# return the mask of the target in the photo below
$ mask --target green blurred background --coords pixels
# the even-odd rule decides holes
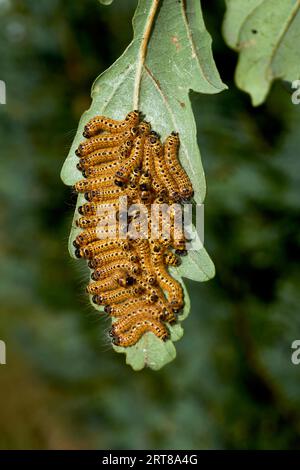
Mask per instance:
[[[213,49],[219,72],[230,90],[214,96],[191,95],[198,127],[199,142],[208,185],[205,233],[207,249],[216,264],[216,278],[205,284],[187,282],[193,306],[191,314],[184,324],[185,336],[177,345],[177,360],[158,372],[147,370],[136,373],[125,365],[124,356],[113,352],[104,334],[109,325],[90,306],[84,294],[85,266],[68,258],[67,241],[75,200],[70,190],[61,183],[59,174],[83,111],[89,107],[91,84],[96,77],[118,57],[131,39],[131,20],[136,4],[134,0],[117,0],[109,7],[102,6],[95,0],[0,0],[0,43],[1,79],[7,83],[7,105],[0,105],[1,167],[0,181],[1,193],[0,219],[1,223],[1,300],[0,337],[7,345],[7,365],[0,366],[0,445],[2,449],[108,448],[139,449],[292,449],[300,447],[300,403],[299,384],[300,368],[291,363],[291,342],[300,337],[300,276],[299,265],[300,243],[300,162],[298,152],[300,141],[300,107],[291,104],[289,89],[283,83],[276,83],[266,103],[254,110],[247,95],[237,90],[233,82],[236,55],[226,47],[220,33],[224,7],[223,1],[202,1],[206,25],[213,36]]]

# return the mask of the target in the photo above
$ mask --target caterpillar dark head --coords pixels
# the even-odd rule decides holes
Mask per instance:
[[[74,239],[73,243],[72,243],[75,248],[79,248],[80,247],[80,243],[79,245],[78,242],[75,240]]]
[[[172,202],[178,203],[181,202],[181,198],[182,199],[179,192],[178,191],[174,191],[172,190],[169,192],[169,196]]]
[[[125,186],[125,182],[117,178],[114,180],[114,184],[119,187],[121,187],[121,188]]]
[[[130,130],[130,132],[132,135],[134,137],[139,134],[139,127],[132,127]]]
[[[81,258],[82,257],[81,254],[79,247],[78,249],[77,247],[74,253],[76,257],[77,258]]]
[[[124,159],[125,158],[127,158],[133,145],[133,141],[131,140],[127,140],[120,146],[119,151],[120,156]]]
[[[154,202],[157,204],[163,204],[168,202],[168,194],[166,189],[162,189],[157,195]]]
[[[181,312],[182,308],[174,307],[172,307],[172,309],[173,313],[177,315]]]
[[[177,300],[178,299],[172,299],[169,304],[170,304],[171,310],[172,308],[173,313],[178,314],[179,314],[183,307],[183,306],[182,302]]]
[[[102,305],[102,299],[100,295],[93,295],[92,298],[92,302],[97,305]]]
[[[159,241],[157,239],[156,241],[152,241],[151,246],[151,251],[156,254],[161,252],[162,248],[162,247]]]
[[[128,120],[132,121],[138,119],[140,116],[140,112],[138,110],[134,110],[130,112],[126,115],[125,120],[126,121],[130,121]]]
[[[115,178],[114,182],[117,186],[122,187],[125,185],[128,180],[128,177],[122,168],[115,173]]]
[[[190,201],[190,200],[194,195],[194,191],[192,189],[185,187],[187,188],[180,189],[180,194],[181,200],[182,202],[186,202]]]
[[[91,269],[95,269],[96,267],[96,262],[92,260],[91,259],[88,263],[88,267]],[[93,279],[93,274],[91,276]]]
[[[151,126],[148,122],[144,121],[143,121],[139,124],[138,129],[138,134],[141,135],[145,135],[149,134],[150,130],[151,130]]]
[[[150,202],[151,198],[151,192],[146,190],[145,191],[141,191],[140,197],[142,202],[145,203],[146,203]]]
[[[157,294],[153,293],[151,293],[150,295],[149,293],[148,300],[150,303],[154,303],[158,302],[159,298]]]
[[[160,137],[160,136],[157,132],[152,130],[150,133],[150,136],[153,136],[157,138],[155,139],[159,139]]]
[[[122,287],[127,287],[131,286],[135,283],[135,279],[134,278],[130,276],[125,276],[127,277],[122,277],[117,280],[118,284]]]
[[[150,137],[149,142],[152,144],[154,144],[158,142],[158,140],[157,136],[154,136],[154,135]]]
[[[75,151],[76,156],[81,157],[82,155],[82,153],[83,147],[81,143]]]
[[[109,330],[108,333],[111,338],[113,338],[115,335],[115,328],[113,324],[112,326]]]
[[[182,256],[186,256],[188,253],[186,249],[176,249],[175,252],[176,255]]]
[[[120,344],[120,340],[118,336],[114,336],[112,339],[112,343],[116,346],[118,346]]]
[[[150,189],[151,183],[151,176],[149,172],[147,171],[145,171],[145,172],[141,174],[139,182],[139,186],[142,191],[146,191]]]
[[[96,281],[100,279],[100,277],[101,277],[99,272],[95,271],[91,274],[91,279],[94,281]]]
[[[126,278],[125,285],[128,286],[132,286],[135,282],[135,278],[131,277],[133,276],[129,276]]]

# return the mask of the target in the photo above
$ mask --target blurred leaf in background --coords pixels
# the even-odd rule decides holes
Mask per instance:
[[[272,81],[279,78],[292,82],[298,78],[300,73],[299,62],[300,58],[299,45],[300,5],[298,0],[294,0],[279,2],[275,0],[251,0],[247,2],[240,0],[226,0],[227,9],[223,26],[224,37],[229,46],[236,50],[240,54],[235,76],[237,86],[246,91],[251,95],[253,105],[257,106],[263,103],[270,89]]]
[[[24,448],[198,449],[211,448],[244,449],[295,449],[300,443],[299,388],[300,368],[291,363],[291,343],[300,336],[298,308],[299,302],[300,207],[299,182],[300,108],[292,104],[288,91],[278,81],[263,106],[253,109],[248,96],[235,88],[233,81],[236,57],[222,40],[221,25],[225,8],[222,1],[202,1],[205,23],[214,39],[213,52],[223,80],[230,90],[218,96],[191,95],[207,181],[205,241],[216,265],[217,277],[208,283],[187,282],[193,310],[185,323],[185,338],[178,344],[177,359],[161,371],[133,372],[111,348],[103,333],[109,326],[92,309],[84,295],[85,265],[68,259],[67,241],[75,197],[59,181],[60,168],[74,136],[80,115],[90,104],[89,92],[92,80],[118,57],[131,38],[131,20],[136,1],[113,2],[108,8],[96,1],[74,2],[70,0],[0,1],[0,37],[1,77],[7,84],[7,105],[0,105],[0,134],[3,144],[0,175],[1,205],[1,297],[0,338],[7,343],[7,365],[0,367],[0,448]]]

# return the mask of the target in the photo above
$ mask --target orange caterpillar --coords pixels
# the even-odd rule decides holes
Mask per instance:
[[[152,271],[152,267],[150,251],[148,240],[144,239],[137,239],[139,240],[134,240],[132,243],[133,247],[139,258],[140,262],[141,268],[146,275],[144,277],[145,281],[150,284],[154,284],[155,280],[155,275],[154,277],[151,271]]]
[[[147,298],[144,294],[143,296],[134,298],[120,304],[116,304],[112,306],[106,306],[106,312],[112,317],[126,317],[138,311],[143,310],[147,310],[148,314],[153,313],[158,318],[165,318],[165,311],[162,310],[159,305],[151,305],[147,303]]]
[[[73,242],[76,256],[87,260],[88,266],[92,269],[91,280],[86,289],[95,304],[104,306],[104,311],[114,319],[111,331],[112,343],[125,347],[133,346],[146,332],[151,332],[164,342],[169,336],[168,325],[176,322],[178,314],[184,305],[183,291],[180,283],[173,278],[168,271],[168,266],[177,267],[180,263],[179,255],[186,254],[186,239],[175,224],[176,211],[169,205],[173,202],[183,203],[194,195],[191,183],[178,158],[180,141],[178,133],[172,133],[163,144],[158,134],[152,130],[149,123],[141,119],[140,112],[136,110],[128,113],[124,120],[117,120],[104,116],[96,116],[85,125],[83,136],[87,139],[81,143],[75,153],[79,158],[77,168],[82,174],[82,179],[75,183],[74,190],[84,195],[87,202],[78,207],[79,217],[75,223],[82,230]],[[147,223],[139,228],[139,209],[127,213],[119,205],[121,196],[127,196],[129,204],[143,204],[148,215]],[[156,234],[151,233],[156,221],[151,219],[151,203],[159,204],[162,211],[165,203],[171,217],[167,221],[159,214]],[[117,217],[109,217],[113,210]]]
[[[104,278],[110,275],[114,275],[113,274],[116,269],[118,270],[121,269],[131,274],[132,275],[137,275],[140,271],[139,265],[131,263],[127,258],[122,258],[124,259],[115,260],[114,262],[106,264],[103,266],[96,268],[93,274],[93,279],[97,279]],[[134,283],[134,279],[133,278],[132,283]]]
[[[135,286],[126,288],[121,287],[114,290],[105,292],[104,294],[98,295],[93,296],[93,302],[99,305],[103,305],[110,304],[119,303],[129,299],[129,298],[134,297],[140,295],[143,291],[138,287],[133,287]]]
[[[105,203],[105,201],[100,204],[95,202],[86,203],[81,206],[78,207],[78,210],[79,214],[87,217],[97,215],[102,215],[104,214],[106,210],[114,211],[117,212],[119,208],[119,202],[117,201],[110,201],[108,199]]]
[[[124,347],[128,347],[133,345],[142,337],[144,333],[148,332],[152,332],[156,336],[162,340],[165,341],[169,338],[169,333],[167,329],[162,322],[153,320],[153,319],[144,318],[134,323],[129,331],[119,334],[115,336],[113,330],[111,333],[113,344]]]
[[[135,140],[133,148],[129,157],[122,163],[118,169],[115,174],[115,184],[119,186],[123,186],[128,180],[130,173],[135,169],[133,168],[138,168],[142,160],[143,155],[143,151],[144,137],[142,134],[141,136],[137,136],[136,140]]]
[[[119,161],[114,161],[108,163],[104,165],[104,164],[93,166],[88,167],[88,168],[83,170],[82,173],[85,178],[97,178],[102,176],[100,175],[114,175],[119,163],[117,162]]]
[[[119,156],[121,151],[119,146],[115,147],[112,147],[108,149],[104,150],[99,150],[91,153],[84,157],[80,158],[77,168],[81,171],[86,168],[88,168],[91,166],[102,164],[108,164],[108,162],[118,161]]]
[[[177,185],[180,196],[183,201],[188,200],[192,197],[194,193],[192,185],[185,171],[180,164],[178,157],[178,151],[180,143],[178,133],[174,132],[166,139],[164,146],[164,156],[168,170],[174,179]]]
[[[103,253],[99,253],[99,254],[94,256],[92,260],[89,261],[89,267],[92,269],[98,268],[98,267],[106,265],[114,261],[127,260],[131,263],[134,264],[134,263],[138,263],[139,259],[138,256],[128,251],[112,249]]]
[[[168,194],[171,201],[178,202],[180,199],[179,189],[177,184],[172,175],[169,171],[167,167],[164,159],[161,153],[154,152],[153,159],[154,157],[154,166],[160,187],[166,188]]]
[[[116,218],[112,218],[108,212],[109,211],[104,211],[104,215],[95,215],[83,217],[81,217],[75,221],[77,227],[79,227],[83,229],[93,228],[100,225],[102,227],[108,225],[115,225],[116,223]]]
[[[133,327],[140,321],[146,319],[150,321],[153,320],[157,322],[165,320],[161,311],[158,309],[144,307],[134,312],[131,312],[127,315],[121,318],[114,322],[110,331],[113,336],[116,336],[129,330]]]
[[[114,147],[123,143],[127,139],[134,138],[138,129],[134,128],[130,131],[126,131],[122,134],[116,134],[112,135],[104,133],[99,136],[93,137],[86,141],[81,143],[76,151],[76,155],[80,157],[84,157],[97,150],[102,149],[109,147]]]
[[[130,246],[128,242],[123,240],[120,240],[117,238],[113,239],[107,239],[95,241],[88,244],[80,248],[77,248],[75,252],[80,257],[90,259],[99,253],[103,251],[110,250],[114,248],[119,249],[129,250]]]
[[[139,120],[139,111],[135,110],[127,114],[125,120],[121,121],[114,120],[104,116],[97,116],[90,120],[84,129],[83,136],[87,138],[95,135],[103,131],[108,131],[113,134],[122,132],[131,128],[137,125]]]
[[[106,175],[101,177],[88,179],[84,179],[77,182],[74,187],[75,191],[79,193],[83,193],[107,186],[112,186],[114,181],[114,175],[112,174],[110,175]]]
[[[145,147],[143,165],[143,169],[144,173],[151,176],[151,184],[154,191],[158,194],[162,194],[166,192],[166,188],[164,186],[160,181],[157,175],[157,172],[155,168],[155,162],[157,162],[161,159],[163,147],[156,133],[151,133],[146,139],[145,143]]]
[[[122,188],[115,188],[105,187],[102,189],[94,189],[85,193],[84,194],[86,200],[90,202],[101,202],[103,203],[108,202],[117,202],[119,197],[124,194],[123,193],[121,189]]]
[[[122,270],[116,270],[112,277],[106,278],[100,281],[96,280],[88,285],[86,289],[87,293],[91,294],[91,295],[103,293],[116,289],[118,286],[125,287],[131,285],[130,277],[126,275],[126,273]],[[93,277],[92,275],[92,279],[94,279]]]
[[[181,261],[179,257],[174,253],[170,251],[169,251],[165,253],[164,254],[164,262],[167,266],[171,266],[176,267],[180,265]]]
[[[99,226],[87,229],[80,233],[73,242],[74,247],[79,248],[92,242],[99,240],[105,240],[107,243],[107,239],[113,237],[115,238],[118,233],[118,225],[113,224],[111,225],[105,225],[99,224]]]
[[[156,264],[154,270],[155,268],[155,273],[157,281],[160,286],[163,290],[167,292],[168,300],[174,312],[175,313],[179,312],[183,305],[183,294],[181,284],[172,277],[166,270],[162,263],[160,264]]]

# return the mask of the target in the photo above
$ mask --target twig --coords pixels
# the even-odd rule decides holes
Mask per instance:
[[[139,109],[139,101],[141,80],[142,74],[147,52],[147,48],[150,37],[153,24],[155,17],[160,1],[161,0],[153,0],[153,2],[150,10],[145,29],[140,48],[139,54],[139,58],[137,64],[137,68],[136,72],[133,99],[133,109]]]

